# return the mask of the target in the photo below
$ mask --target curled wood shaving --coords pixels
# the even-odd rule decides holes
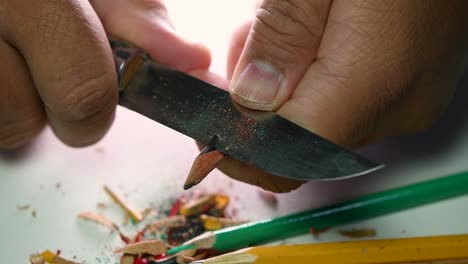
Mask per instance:
[[[124,210],[130,215],[133,220],[138,222],[142,220],[143,218],[140,212],[130,207],[124,199],[124,198],[111,190],[108,186],[104,186],[104,188],[105,192],[109,195],[114,202],[115,202]]]
[[[177,216],[172,216],[160,219],[157,220],[147,225],[144,230],[151,232],[156,232],[158,229],[163,228],[170,228],[184,226],[187,222],[186,217],[182,215],[175,215]]]
[[[83,212],[79,214],[78,217],[85,220],[91,221],[98,224],[105,226],[113,230],[119,231],[117,224],[115,224],[112,220],[101,214],[94,213],[90,212]]]
[[[371,237],[375,237],[376,235],[376,230],[371,228],[362,228],[360,229],[341,230],[338,232],[343,236],[350,238],[358,238]]]
[[[180,214],[187,216],[193,215],[196,214],[201,213],[204,208],[211,205],[215,204],[216,200],[215,201],[216,197],[215,195],[208,195],[201,197],[201,198],[190,201],[183,205],[180,209]]]
[[[154,255],[159,255],[166,252],[167,250],[167,245],[161,240],[145,240],[147,241],[143,241],[126,245],[126,246],[115,251],[115,253],[121,253],[135,255],[149,254]]]

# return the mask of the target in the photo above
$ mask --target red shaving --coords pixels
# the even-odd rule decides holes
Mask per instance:
[[[178,199],[177,200],[172,207],[168,215],[169,216],[174,216],[178,214],[181,206],[182,206],[183,196]]]
[[[168,256],[164,253],[163,253],[159,255],[155,255],[154,258],[156,260],[158,260],[166,258]]]
[[[135,258],[134,263],[135,264],[148,264],[149,262],[146,258],[142,258],[138,257],[139,258]]]
[[[138,232],[134,239],[134,242],[138,242],[142,241],[142,240],[144,236],[144,230],[142,230]]]

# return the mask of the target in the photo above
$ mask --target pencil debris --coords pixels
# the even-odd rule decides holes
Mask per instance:
[[[112,220],[101,214],[94,213],[90,212],[83,212],[79,214],[78,213],[78,218],[85,220],[91,221],[98,224],[102,225],[109,228],[113,230],[119,231],[119,228]]]
[[[338,232],[343,236],[350,238],[360,238],[371,237],[375,237],[377,234],[376,230],[371,228],[361,228],[359,229],[339,230]]]
[[[27,204],[25,205],[17,205],[16,207],[18,211],[25,211],[30,209],[31,207],[31,205]]]
[[[167,248],[166,244],[161,240],[147,240],[126,245],[126,246],[115,251],[115,253],[120,253],[127,254],[136,255],[140,256],[144,254],[159,255],[166,252]]]
[[[78,213],[77,218],[98,224],[118,233],[124,246],[114,251],[119,259],[118,264],[147,264],[156,263],[160,264],[179,263],[189,263],[219,255],[215,250],[203,248],[174,255],[167,256],[166,253],[170,247],[177,246],[208,231],[215,230],[234,225],[245,223],[247,221],[241,221],[227,216],[225,211],[231,199],[226,195],[220,193],[204,194],[194,192],[189,195],[186,194],[166,204],[162,207],[146,209],[140,213],[130,207],[125,203],[124,199],[105,186],[104,190],[120,207],[124,208],[126,215],[140,219],[129,226],[125,225],[119,225],[111,219],[101,213],[89,212]],[[77,264],[79,263],[67,260],[48,250],[40,254],[30,255],[30,264]],[[135,233],[129,236],[123,234],[121,230],[128,232],[127,227],[132,228]],[[99,210],[105,206],[98,206]]]
[[[108,186],[104,186],[104,189],[106,193],[110,196],[112,200],[116,203],[131,217],[133,221],[138,222],[142,220],[143,218],[140,212],[130,207],[124,199],[124,198],[111,190]]]
[[[45,251],[39,254],[34,254],[30,256],[30,263],[33,264],[42,264],[46,263],[51,264],[80,264],[80,263],[69,260],[66,259],[59,256],[59,251],[58,253],[54,253],[48,250]]]

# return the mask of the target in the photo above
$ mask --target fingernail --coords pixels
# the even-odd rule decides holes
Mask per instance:
[[[252,103],[254,105],[266,107],[275,103],[282,80],[282,75],[279,70],[271,64],[264,61],[257,60],[248,64],[238,78],[231,87],[231,92],[238,96],[242,99],[246,101],[247,104]]]

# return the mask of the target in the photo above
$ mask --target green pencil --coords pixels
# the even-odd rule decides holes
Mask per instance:
[[[182,245],[168,250],[168,254],[174,254],[186,249],[201,248],[212,248],[224,252],[235,250],[242,248],[308,233],[310,229],[319,230],[375,217],[415,207],[459,196],[468,193],[468,171],[448,176],[372,194],[333,205],[284,216],[250,223],[206,233]]]

